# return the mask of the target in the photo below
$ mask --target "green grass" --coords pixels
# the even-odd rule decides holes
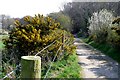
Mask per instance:
[[[47,78],[75,78],[75,80],[80,80],[81,76],[80,72],[81,70],[81,68],[79,64],[78,63],[78,58],[75,52],[73,52],[75,53],[67,57],[69,58],[65,59],[64,59],[54,62],[51,68],[49,73],[48,74]],[[5,35],[4,37],[4,35],[0,35],[0,49],[3,48],[4,45],[2,41],[3,37],[5,38],[9,37]],[[46,75],[43,75],[47,72],[42,72],[42,78]],[[44,70],[47,71],[47,70],[48,69]]]
[[[74,55],[70,55],[67,60],[62,60],[55,62],[54,62],[48,75],[47,78],[77,78],[75,79],[79,78],[77,79],[80,80],[81,76],[80,72],[81,70],[80,65],[78,63],[78,58],[76,54],[72,54]]]
[[[3,45],[2,39],[4,39],[8,37],[8,35],[0,35],[0,52],[2,52],[3,47],[4,49],[4,43]],[[0,78],[4,77],[5,75],[6,74],[2,72],[2,66],[0,64]],[[1,54],[0,53],[0,55],[1,55]]]
[[[118,50],[112,47],[108,44],[106,43],[100,44],[96,43],[93,41],[87,43],[89,44],[95,48],[99,50],[110,57],[115,60],[119,63],[120,63],[120,50]],[[85,42],[87,42],[88,39],[86,38],[87,39],[81,39]]]
[[[0,35],[0,48],[1,50],[4,46],[3,41],[2,43],[2,39],[8,38],[8,35]]]
[[[0,41],[0,49],[2,49],[4,45],[2,41]]]

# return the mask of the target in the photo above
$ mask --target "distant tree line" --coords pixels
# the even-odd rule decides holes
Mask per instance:
[[[0,28],[4,30],[9,31],[16,25],[14,25],[14,21],[15,19],[10,17],[10,16],[2,14],[1,16],[0,14]]]
[[[89,23],[89,17],[90,19],[93,13],[98,11],[98,12],[102,10],[103,9],[105,9],[109,11],[113,11],[112,12],[115,17],[118,16],[120,16],[120,2],[71,2],[64,4],[63,9],[62,11],[61,9],[61,11],[48,14],[47,16],[51,17],[57,21],[58,22],[60,22],[61,26],[65,29],[69,31],[74,34],[78,33],[78,31],[81,35],[82,36],[86,36],[90,35],[88,33],[88,28],[90,24]],[[0,21],[2,24],[2,29],[9,30],[11,30],[11,26],[14,26],[14,20],[18,20],[22,23],[24,23],[24,22],[23,18],[10,18],[10,16],[2,15],[0,15]]]
[[[81,36],[88,36],[88,28],[89,24],[88,20],[92,15],[93,13],[99,11],[103,9],[106,9],[113,12],[114,16],[119,16],[120,14],[120,2],[68,2],[70,3],[66,3],[64,6],[63,13],[66,14],[71,18],[72,22],[72,33],[79,33],[77,32],[81,33]]]

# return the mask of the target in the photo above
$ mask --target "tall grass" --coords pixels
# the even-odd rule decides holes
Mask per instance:
[[[48,78],[76,78],[77,79],[78,78],[80,80],[81,76],[80,72],[81,70],[81,68],[79,64],[78,63],[78,58],[76,54],[72,54],[74,55],[69,55],[67,59],[62,60],[55,62],[54,62],[48,75]]]
[[[4,46],[2,39],[8,38],[8,35],[0,35],[0,48],[1,50]]]

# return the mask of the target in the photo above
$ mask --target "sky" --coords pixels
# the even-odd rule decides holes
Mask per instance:
[[[96,2],[103,1],[108,1],[106,2],[111,1],[120,1],[118,0],[1,0],[0,3],[0,15],[3,14],[8,15],[15,18],[18,17],[20,18],[26,16],[26,15],[35,16],[33,15],[40,13],[38,14],[43,14],[45,17],[45,15],[53,12],[57,12],[61,9],[62,9],[63,4],[69,2],[73,1],[76,2],[85,2],[89,1],[87,2],[98,1]]]
[[[26,15],[35,16],[33,15],[40,13],[38,14],[42,14],[45,15],[53,12],[57,12],[61,9],[62,9],[63,4],[67,2],[71,2],[73,0],[1,0],[0,3],[0,14],[3,14],[8,15],[15,18],[18,17],[20,18],[26,16]]]

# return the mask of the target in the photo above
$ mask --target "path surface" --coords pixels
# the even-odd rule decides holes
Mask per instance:
[[[118,67],[118,63],[109,57],[105,55],[99,51],[95,49],[87,44],[82,42],[79,38],[75,38],[75,43],[74,43],[77,47],[77,54],[79,58],[79,63],[81,66],[83,70],[82,71],[82,77],[85,78],[101,78],[99,79],[106,78],[117,78],[115,79],[111,79],[113,80],[120,80],[120,79],[118,79],[118,72],[120,72],[119,70],[120,70]]]

